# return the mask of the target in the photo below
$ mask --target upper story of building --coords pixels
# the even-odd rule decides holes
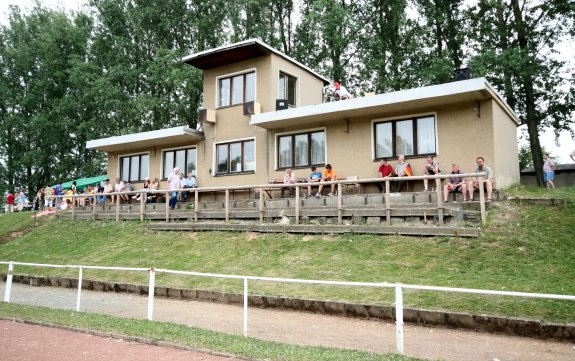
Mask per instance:
[[[193,54],[184,58],[183,62],[203,70],[203,105],[200,111],[200,122],[212,123],[245,117],[248,123],[251,115],[261,113],[322,103],[323,99],[323,87],[329,83],[328,79],[290,57],[269,46],[257,38],[244,41]]]

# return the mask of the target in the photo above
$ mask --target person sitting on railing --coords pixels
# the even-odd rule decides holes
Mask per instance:
[[[116,181],[114,187],[113,192],[123,192],[125,189],[125,185],[123,181],[122,182],[120,178],[116,178]],[[120,195],[116,196],[112,195],[111,198],[112,205],[116,203],[116,201],[115,197],[119,197],[120,203],[122,198]]]
[[[331,164],[326,164],[325,168],[322,173],[322,182],[337,181],[337,176],[335,171],[332,167]],[[335,188],[336,184],[334,183],[332,184],[331,185],[331,192],[327,195],[331,197],[332,197],[336,195]],[[317,199],[321,196],[321,192],[324,185],[320,183],[320,185],[317,193],[316,194]]]
[[[149,191],[150,186],[150,182],[149,177],[145,177],[144,179],[143,190],[145,192]],[[139,194],[132,196],[132,199],[135,199],[136,201],[140,201],[141,197],[141,193],[137,193]],[[146,197],[146,195],[143,196]]]
[[[433,160],[433,156],[429,155],[429,157],[428,155],[424,164],[423,175],[436,175],[441,173],[441,171],[439,168],[439,164],[440,163],[435,160]],[[428,192],[428,179],[424,177],[423,181],[424,185],[424,191]]]
[[[452,166],[452,170],[451,174],[456,176],[448,178],[445,185],[443,190],[444,196],[444,202],[447,203],[448,201],[448,196],[450,192],[453,193],[461,192],[463,195],[463,201],[466,202],[466,184],[464,179],[458,175],[464,173],[459,169],[459,165],[455,162]]]
[[[477,167],[474,172],[477,173],[486,172],[486,178],[484,181],[487,191],[487,201],[492,201],[493,183],[494,179],[492,170],[487,166],[484,165],[484,157],[480,156],[476,158]],[[473,194],[475,189],[479,189],[479,178],[474,178],[476,179],[468,181],[469,201],[473,201]]]
[[[158,178],[156,176],[152,182],[149,187],[150,191],[155,191],[159,190],[159,185],[160,183]],[[159,195],[155,193],[151,193],[147,198],[146,201],[148,203],[156,203]]]
[[[286,173],[284,174],[283,183],[284,184],[296,184],[297,182],[295,172],[293,172],[291,168],[287,168],[289,169],[286,169]],[[294,193],[295,188],[289,187],[288,193],[291,197]],[[281,193],[283,198],[283,196],[285,189],[283,187]]]
[[[388,178],[393,176],[394,172],[394,171],[392,167],[388,162],[387,158],[382,158],[380,166],[378,170],[379,176],[382,178]],[[376,183],[376,185],[380,192],[384,191],[383,190],[383,182],[381,183]]]
[[[130,180],[127,180],[126,184],[125,182],[125,187],[124,191],[127,192],[133,192],[135,189],[133,185]],[[130,203],[131,195],[129,194],[124,194],[123,193],[122,198],[126,203]]]
[[[308,181],[307,192],[307,196],[306,194],[305,198],[312,196],[312,189],[311,191],[312,185],[313,183],[317,183],[321,181],[322,177],[322,173],[321,172],[317,172],[317,168],[315,166],[311,167],[311,172]]]
[[[197,186],[196,178],[193,176],[192,172],[189,172],[187,178],[183,178],[182,182],[182,188],[186,189],[190,189],[198,187]],[[191,192],[182,192],[182,200],[185,202],[187,199],[189,195],[190,197]],[[183,173],[182,176],[183,177]]]
[[[395,168],[394,172],[397,177],[407,177],[412,176],[412,171],[409,163],[405,161],[405,156],[401,154],[401,155],[398,156],[398,162],[399,162],[395,167]],[[400,192],[404,189],[403,188],[405,182],[403,181],[397,181],[396,192]]]

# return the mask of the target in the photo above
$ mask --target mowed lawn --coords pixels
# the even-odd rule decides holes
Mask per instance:
[[[513,194],[551,195],[566,199],[565,206],[520,206],[510,203],[502,203],[490,212],[489,221],[479,238],[382,236],[370,235],[306,235],[215,232],[163,232],[147,231],[143,222],[50,221],[15,240],[0,245],[0,261],[12,261],[56,264],[149,267],[223,274],[367,282],[382,282],[558,294],[575,295],[575,188],[552,191],[521,189],[510,190]],[[575,302],[539,300],[496,296],[481,296],[425,291],[407,291],[404,296],[405,307],[524,317],[560,322],[575,322]],[[394,303],[393,289],[300,285],[256,281],[250,283],[250,294],[256,294],[387,305]],[[239,280],[231,280],[158,274],[155,285],[242,293],[244,284]],[[84,278],[143,284],[148,282],[147,273],[84,270]],[[69,270],[16,266],[15,273],[77,277],[77,270]]]

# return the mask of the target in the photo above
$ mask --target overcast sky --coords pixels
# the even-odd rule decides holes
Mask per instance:
[[[575,149],[575,141],[568,132],[564,132],[559,139],[559,146],[555,146],[554,135],[551,130],[540,135],[541,144],[549,151],[551,152],[553,157],[558,157],[561,163],[572,163],[569,157],[569,153]],[[60,8],[78,11],[81,10],[86,3],[86,0],[43,0],[40,2],[47,7]],[[0,0],[0,24],[6,24],[7,20],[8,5],[19,5],[25,11],[33,6],[34,0]],[[575,66],[575,44],[571,42],[564,42],[557,49],[561,52],[558,56],[560,60],[568,61],[573,66]],[[518,137],[522,136],[524,127],[518,128]],[[527,144],[526,139],[521,139],[519,144]]]

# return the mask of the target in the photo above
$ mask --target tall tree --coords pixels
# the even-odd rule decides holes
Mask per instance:
[[[538,184],[543,187],[543,161],[539,135],[544,128],[551,127],[557,131],[571,129],[575,107],[569,89],[573,92],[573,81],[570,85],[560,74],[565,64],[553,58],[554,46],[564,37],[569,36],[575,13],[575,4],[567,0],[555,0],[543,2],[526,0],[522,2],[518,0],[483,0],[470,10],[474,31],[472,35],[474,49],[477,54],[472,60],[473,69],[487,77],[505,96],[508,102],[517,113],[522,123],[526,125]]]

